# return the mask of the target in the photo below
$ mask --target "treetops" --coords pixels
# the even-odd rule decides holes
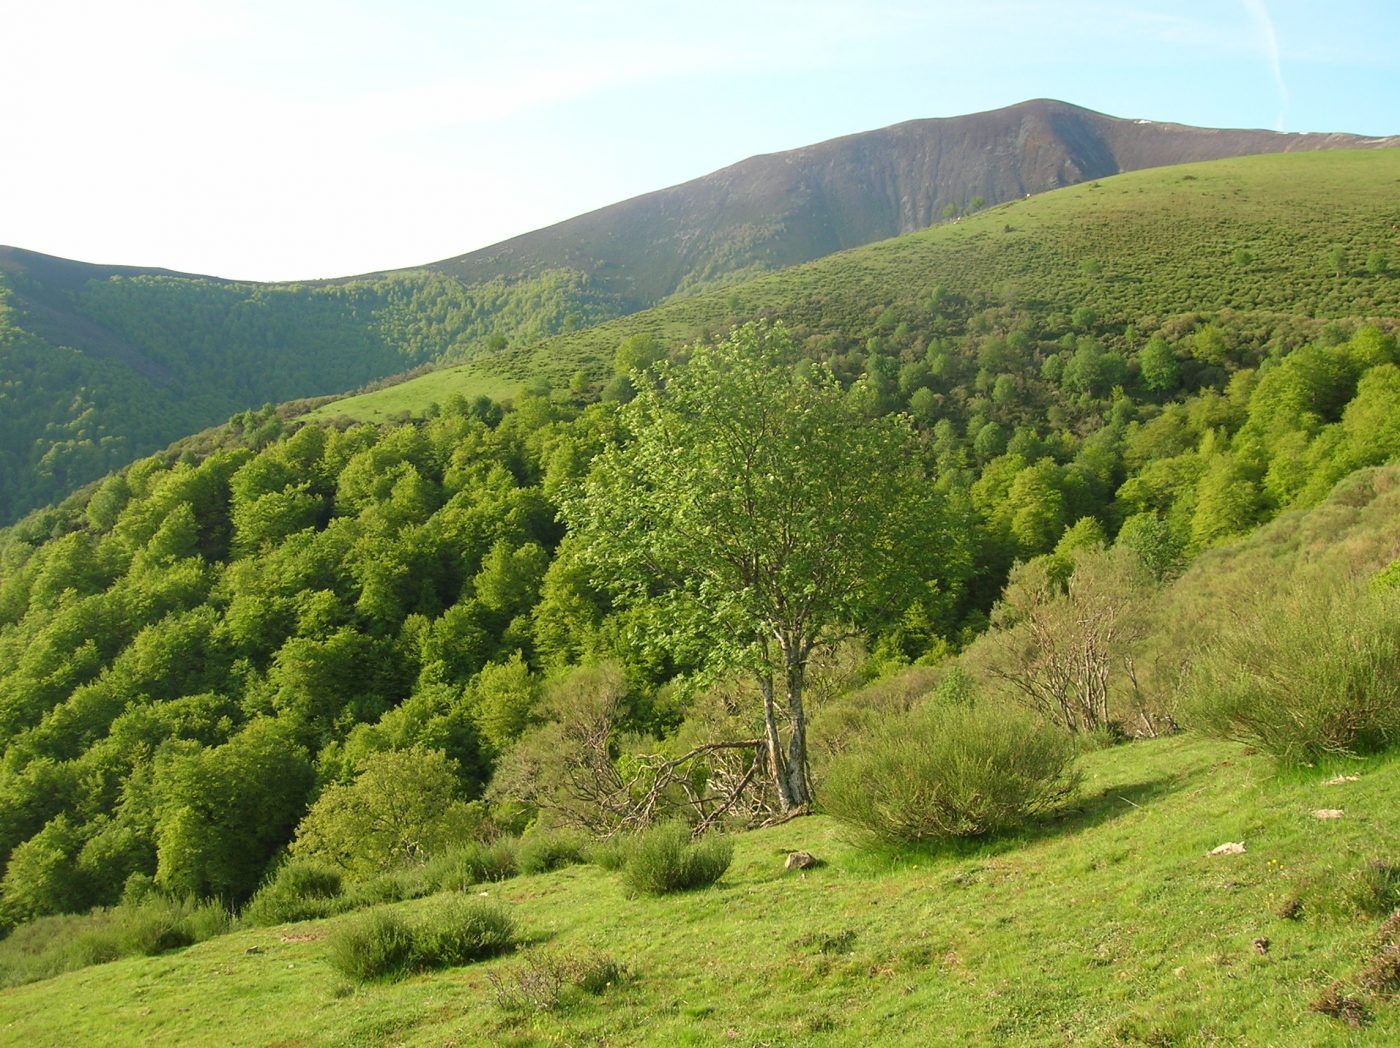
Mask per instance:
[[[1400,373],[1394,337],[1366,327],[1272,358],[1224,325],[1225,363],[1207,365],[1190,356],[1199,327],[1158,332],[1179,365],[1175,391],[1133,386],[1138,356],[1124,357],[1126,387],[1062,379],[1075,357],[1116,352],[1039,336],[1032,320],[923,345],[893,330],[859,361],[746,328],[712,349],[672,351],[610,402],[588,404],[567,394],[522,397],[510,408],[455,397],[417,423],[304,426],[271,439],[256,420],[209,453],[149,458],[0,535],[0,854],[8,863],[0,899],[7,920],[113,901],[131,876],[154,877],[161,886],[241,898],[250,893],[315,801],[382,752],[440,751],[465,801],[480,795],[500,757],[551,716],[546,684],[570,667],[607,661],[623,668],[620,730],[672,737],[691,711],[682,688],[729,649],[723,668],[761,665],[759,621],[805,646],[809,630],[861,633],[878,666],[939,655],[981,629],[1013,563],[1056,550],[1067,530],[1120,537],[1165,573],[1196,551],[1239,534],[1286,506],[1315,501],[1338,476],[1400,454]],[[771,544],[747,577],[685,545],[699,537]],[[806,421],[780,423],[774,404]]]

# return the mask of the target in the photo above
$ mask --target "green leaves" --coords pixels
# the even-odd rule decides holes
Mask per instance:
[[[691,638],[707,641],[707,661],[761,665],[769,645],[807,651],[822,638],[846,629],[870,626],[912,594],[938,558],[935,543],[939,517],[908,420],[898,415],[869,419],[826,367],[792,369],[796,351],[782,326],[747,325],[716,346],[698,346],[683,368],[661,363],[633,401],[620,410],[625,438],[598,457],[582,494],[563,505],[593,580],[628,603],[656,603],[666,608],[676,646]]]

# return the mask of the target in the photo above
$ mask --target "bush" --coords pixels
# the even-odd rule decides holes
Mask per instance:
[[[153,893],[133,902],[80,915],[47,916],[19,925],[0,944],[0,986],[17,985],[132,955],[153,955],[199,942],[228,931],[229,916],[218,902],[173,898]]]
[[[715,883],[729,867],[733,856],[733,843],[720,837],[710,836],[694,842],[688,825],[678,820],[660,824],[641,833],[630,844],[623,867],[623,881],[635,892],[654,895],[698,889]]]
[[[610,871],[620,871],[625,864],[631,839],[621,836],[616,836],[611,838],[591,843],[587,849],[587,861],[603,870]]]
[[[585,862],[585,843],[578,835],[564,831],[545,831],[522,838],[519,845],[517,863],[520,874],[538,874]]]
[[[407,970],[413,958],[413,938],[409,926],[398,914],[384,909],[376,909],[348,918],[336,927],[328,937],[329,960],[332,966],[343,975],[359,981],[364,981],[398,975]]]
[[[254,926],[274,925],[322,917],[338,911],[337,901],[343,881],[339,871],[312,860],[293,860],[283,864],[268,878],[242,911],[241,918],[244,923]]]
[[[473,898],[449,896],[439,900],[411,921],[390,910],[380,908],[350,917],[333,930],[328,941],[330,963],[339,973],[358,981],[398,977],[410,971],[457,965],[500,953],[515,945],[515,924],[509,915],[497,905]]]
[[[456,966],[504,952],[512,947],[515,941],[515,924],[509,914],[498,905],[480,899],[449,894],[438,900],[415,920],[412,926],[412,955],[414,967],[423,968]]]
[[[849,754],[832,763],[820,796],[824,809],[844,823],[876,839],[898,844],[987,835],[1007,829],[1054,808],[1070,793],[1078,779],[1071,769],[1075,751],[1069,736],[1018,713],[980,706],[926,704],[906,713],[893,713],[882,718]]]
[[[1400,592],[1350,585],[1324,590],[1300,590],[1258,607],[1226,626],[1200,659],[1187,687],[1191,725],[1206,733],[1251,744],[1287,764],[1308,764],[1323,756],[1374,753],[1400,742]]]
[[[227,931],[229,922],[228,915],[217,901],[196,901],[190,898],[178,899],[153,894],[135,905],[116,908],[112,911],[115,919],[112,929],[113,943],[119,956],[138,954],[149,956],[190,945]]]
[[[463,890],[481,882],[506,880],[520,872],[519,852],[520,844],[515,838],[501,838],[491,842],[470,841],[440,852],[427,861],[422,868],[422,879],[429,890],[434,892]]]
[[[507,972],[491,972],[486,976],[495,993],[496,1003],[502,1010],[514,1012],[546,1012],[558,1010],[579,994],[599,996],[609,988],[629,978],[627,968],[606,954],[586,953],[577,957],[541,951],[534,951],[526,955],[519,966]]]

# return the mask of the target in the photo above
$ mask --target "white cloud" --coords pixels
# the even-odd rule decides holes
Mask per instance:
[[[1284,78],[1279,42],[1269,10],[1264,0],[1243,0],[1244,5],[1256,27],[1260,43],[1269,62],[1275,84],[1279,95],[1280,105],[1276,127],[1279,132],[1285,130],[1285,119],[1290,100],[1287,85]]]

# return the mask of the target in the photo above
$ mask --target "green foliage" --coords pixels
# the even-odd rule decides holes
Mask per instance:
[[[396,912],[385,908],[376,908],[365,913],[355,915],[339,923],[327,938],[328,960],[333,968],[347,978],[363,981],[399,976],[410,968],[413,958],[414,938],[408,922]]]
[[[304,815],[290,849],[294,856],[328,863],[357,878],[422,861],[460,833],[468,818],[459,799],[461,784],[456,765],[439,750],[416,750],[379,752],[366,759],[352,782],[331,784]]]
[[[698,345],[684,369],[659,368],[655,379],[620,414],[629,440],[599,455],[582,496],[564,504],[596,584],[610,586],[627,605],[654,605],[669,628],[651,641],[675,653],[699,649],[713,671],[748,670],[786,682],[791,725],[788,757],[773,752],[774,764],[786,768],[779,785],[785,805],[807,801],[802,693],[806,657],[829,632],[854,624],[875,625],[881,612],[898,605],[934,571],[930,559],[944,522],[918,458],[909,426],[899,417],[866,418],[862,404],[871,388],[859,385],[848,394],[828,369],[792,370],[794,347],[783,328],[748,325],[717,346]],[[764,706],[775,739],[771,699]]]
[[[515,923],[509,914],[496,903],[449,893],[435,898],[426,909],[417,914],[412,925],[414,967],[429,968],[458,966],[498,954],[514,948],[517,934]]]
[[[1258,605],[1227,623],[1197,662],[1190,684],[1193,725],[1206,733],[1248,742],[1285,763],[1304,764],[1326,756],[1377,752],[1400,742],[1400,594],[1356,585],[1313,586],[1288,594],[1286,599]]]
[[[240,923],[256,926],[273,925],[326,916],[336,910],[336,901],[341,892],[342,878],[339,870],[309,860],[291,860],[280,865],[267,879],[239,914]]]
[[[518,856],[519,871],[523,874],[537,874],[588,861],[586,843],[580,835],[573,831],[538,831],[528,834],[521,839]]]
[[[502,837],[491,841],[470,841],[446,847],[430,857],[422,868],[423,881],[434,891],[460,891],[479,883],[505,880],[522,872],[521,843],[514,838]]]
[[[499,905],[448,893],[408,919],[391,910],[381,907],[348,918],[337,925],[327,941],[330,964],[341,974],[358,982],[397,977],[412,971],[461,965],[512,949],[516,938],[515,922]]]
[[[1078,779],[1072,770],[1074,751],[1068,737],[1027,717],[985,705],[927,703],[908,712],[884,715],[850,753],[832,762],[820,795],[824,809],[851,828],[876,840],[898,845],[965,837],[979,837],[1014,829],[1057,808],[1073,790]]]
[[[287,737],[274,722],[254,722],[223,745],[178,756],[157,766],[153,787],[157,862],[156,882],[168,891],[238,900],[252,894],[271,855],[285,842],[299,814],[311,782],[311,770],[304,751]]]
[[[203,941],[229,930],[230,917],[217,902],[168,897],[155,892],[115,907],[98,909],[82,915],[45,916],[22,924],[0,942],[0,986],[12,986],[47,978],[62,972],[132,956],[155,955]]]
[[[690,827],[683,822],[672,821],[659,824],[641,832],[629,842],[622,870],[623,881],[632,891],[647,895],[658,895],[694,890],[712,885],[721,878],[731,864],[734,848],[731,840],[710,834],[698,840],[692,840]]]

